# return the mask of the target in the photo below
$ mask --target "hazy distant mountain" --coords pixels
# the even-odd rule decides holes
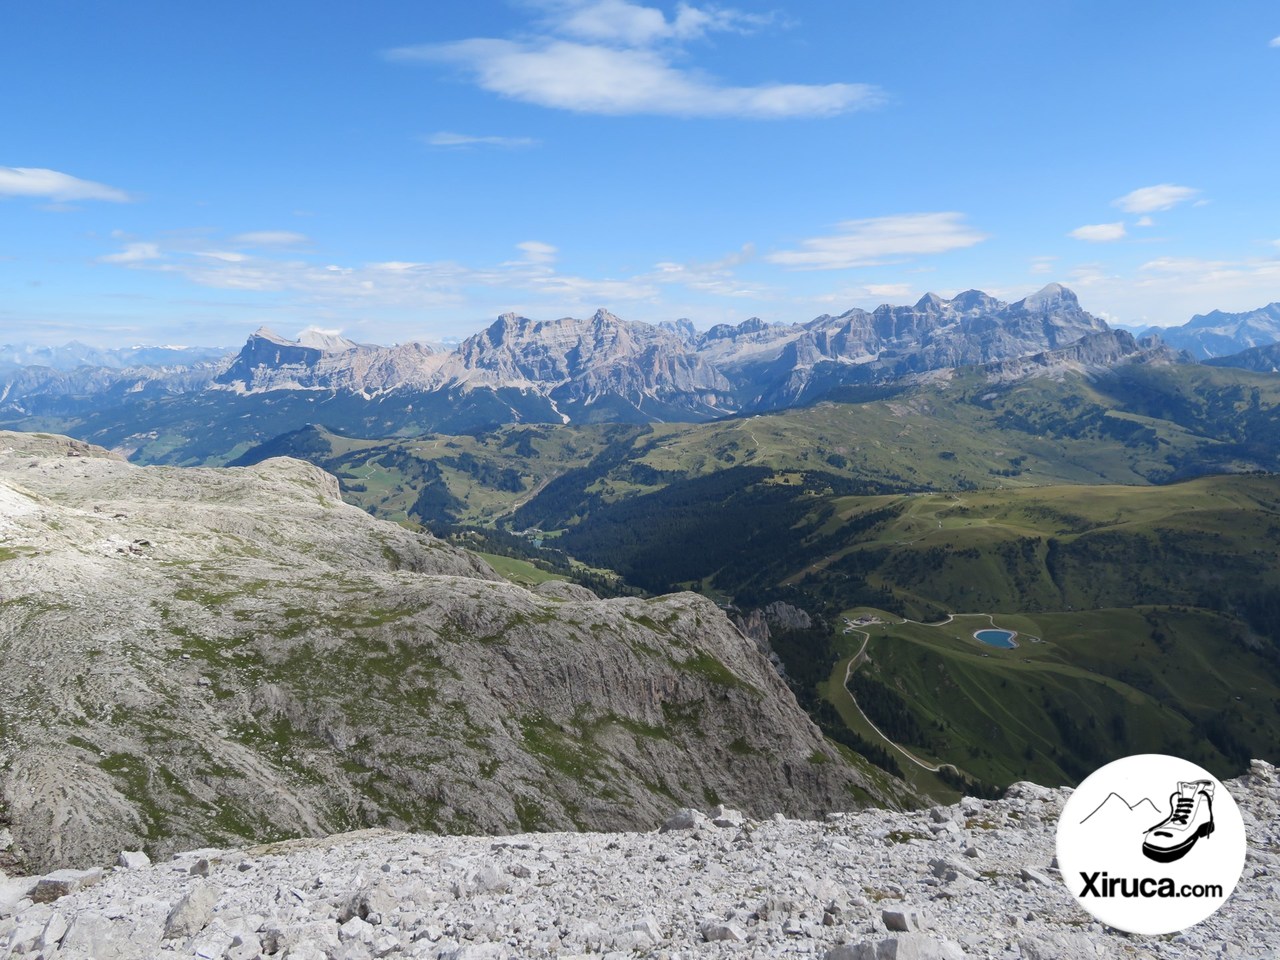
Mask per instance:
[[[66,370],[45,366],[12,366],[0,370],[0,415],[6,422],[14,422],[23,417],[78,417],[87,411],[169,396],[189,395],[207,389],[225,365],[225,360],[174,366],[143,365],[123,368],[96,366],[81,366]]]
[[[0,370],[9,370],[19,367],[45,367],[60,371],[71,371],[81,367],[116,369],[150,366],[193,366],[218,360],[231,352],[228,348],[215,347],[161,346],[138,346],[104,349],[73,341],[64,345],[54,347],[23,344],[7,344],[0,347]]]
[[[1216,310],[1204,315],[1197,315],[1181,327],[1163,328],[1148,328],[1144,333],[1155,333],[1175,348],[1185,350],[1198,360],[1232,355],[1248,349],[1280,342],[1280,302],[1274,302],[1264,307],[1243,313],[1227,313]]]
[[[391,347],[358,344],[341,337],[306,330],[297,340],[287,340],[263,326],[251,336],[225,371],[217,377],[215,386],[250,393],[278,390],[342,390],[367,396],[406,386],[430,389],[434,386],[434,373],[449,356],[447,351],[417,342]]]
[[[977,290],[966,291],[949,300],[928,293],[913,306],[882,306],[871,312],[854,309],[835,317],[824,315],[804,324],[781,326],[749,320],[736,327],[715,327],[698,340],[698,347],[737,384],[744,410],[766,410],[802,403],[842,384],[879,382],[940,369],[1026,357],[1073,343],[1088,335],[1107,332],[1106,323],[1082,310],[1073,291],[1052,283],[1033,295],[1009,305]]]

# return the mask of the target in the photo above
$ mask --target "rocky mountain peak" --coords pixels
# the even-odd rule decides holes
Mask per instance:
[[[680,318],[674,321],[663,321],[658,324],[659,328],[676,336],[687,345],[695,343],[698,337],[698,332],[692,321],[687,318]]]
[[[317,349],[327,353],[338,353],[359,348],[358,344],[337,334],[314,327],[308,327],[299,334],[296,342],[301,346]]]
[[[592,315],[591,323],[595,325],[614,325],[621,324],[624,322],[605,308],[601,307]]]
[[[993,311],[1001,309],[1004,305],[1002,302],[980,290],[970,289],[958,294],[948,302],[955,309],[963,312],[982,311]]]
[[[257,340],[261,340],[281,345],[294,345],[294,342],[278,334],[266,325],[262,325],[249,336],[249,341]]]
[[[1078,308],[1079,304],[1076,294],[1068,288],[1057,282],[1053,282],[1046,285],[1035,293],[1012,305],[1015,309],[1019,307],[1029,312],[1047,312],[1063,307],[1071,307]]]

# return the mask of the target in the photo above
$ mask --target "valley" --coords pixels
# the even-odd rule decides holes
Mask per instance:
[[[90,587],[79,598],[5,597],[11,645],[59,641],[42,656],[93,662],[92,677],[126,678],[127,704],[97,681],[57,673],[54,739],[22,718],[41,714],[35,681],[20,675],[6,729],[7,817],[30,863],[74,862],[125,841],[154,847],[386,825],[444,831],[626,827],[652,820],[674,801],[807,810],[991,796],[1017,780],[1072,784],[1108,759],[1134,752],[1173,752],[1225,777],[1280,750],[1280,380],[1266,371],[1199,363],[1096,322],[1057,285],[1012,306],[978,294],[787,326],[751,322],[707,331],[629,324],[609,314],[542,325],[510,315],[454,351],[368,347],[319,334],[294,342],[260,330],[229,364],[199,359],[181,375],[77,393],[63,385],[26,410],[7,440],[13,509],[35,500],[44,526],[77,531],[93,562],[63,534],[46,542],[25,519],[2,564],[21,583],[60,583],[81,568]],[[82,769],[96,812],[83,822],[34,823],[52,768]],[[138,611],[107,645],[96,630],[122,558],[146,574],[120,590]],[[848,362],[890,334],[910,363]],[[991,646],[974,637],[980,629],[1016,632],[1016,646]],[[161,519],[165,503],[181,502],[186,524]],[[192,753],[193,723],[216,734]],[[29,432],[47,426],[73,431],[74,441]]]
[[[306,457],[338,474],[348,499],[375,513],[426,525],[443,535],[501,537],[506,551],[570,577],[577,562],[648,593],[690,588],[744,611],[781,600],[809,612],[820,625],[795,635],[774,629],[771,638],[799,698],[831,736],[846,728],[875,743],[874,733],[852,720],[838,681],[857,646],[841,624],[865,615],[878,617],[859,682],[880,704],[865,707],[892,740],[989,785],[1024,779],[1070,783],[1108,756],[1141,750],[1181,753],[1223,773],[1280,748],[1274,594],[1280,586],[1280,488],[1273,473],[1278,385],[1264,376],[1178,366],[1127,369],[1100,376],[992,382],[980,369],[868,399],[698,425],[513,426],[469,436],[432,435],[411,441],[358,441],[315,427],[287,435],[244,459],[275,452]],[[994,617],[996,624],[1042,640],[1007,651],[981,648],[970,636],[986,619],[957,634],[897,621],[937,621],[951,614]],[[916,787],[943,796],[953,785],[915,775]]]

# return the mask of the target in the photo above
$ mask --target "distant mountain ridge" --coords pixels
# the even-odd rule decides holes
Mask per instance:
[[[1193,316],[1184,326],[1169,328],[1147,328],[1142,335],[1157,334],[1172,347],[1186,351],[1198,360],[1226,357],[1253,348],[1266,346],[1280,341],[1280,302],[1273,302],[1264,307],[1240,313],[1231,313],[1215,310],[1207,314]]]
[[[593,419],[587,409],[598,404],[614,408],[612,419],[700,419],[791,405],[840,383],[880,381],[950,367],[988,363],[1043,353],[1110,330],[1104,322],[1081,309],[1074,292],[1052,283],[1033,295],[1009,305],[974,289],[947,300],[929,293],[913,306],[882,306],[871,312],[857,309],[796,324],[770,324],[756,318],[698,333],[688,320],[659,325],[623,320],[601,308],[591,318],[539,321],[508,313],[449,352],[414,343],[389,348],[359,345],[345,340],[329,343],[288,341],[263,328],[253,335],[217,382],[219,386],[247,393],[284,389],[346,389],[371,395],[401,389],[471,391],[512,387],[546,397],[558,412],[562,406],[578,414],[560,413],[563,419]]]
[[[1280,342],[1250,348],[1227,356],[1205,359],[1204,363],[1215,366],[1232,367],[1266,373],[1280,372]]]
[[[0,425],[73,431],[147,460],[143,448],[153,443],[181,462],[224,462],[256,443],[316,421],[362,436],[474,431],[509,423],[619,423],[696,422],[807,405],[842,391],[937,375],[961,367],[998,365],[999,379],[1052,375],[1064,367],[1097,369],[1118,364],[1182,362],[1190,358],[1148,340],[1136,341],[1083,309],[1072,290],[1055,283],[1011,304],[974,289],[948,299],[928,293],[913,305],[855,309],[798,323],[770,323],[755,317],[699,332],[688,319],[655,324],[624,320],[602,308],[586,319],[535,320],[508,312],[452,349],[416,341],[390,346],[364,344],[312,327],[294,340],[260,327],[236,354],[197,364],[117,368],[81,366],[69,372],[29,365],[0,370]]]
[[[168,345],[158,346],[135,346],[120,348],[97,348],[75,341],[56,347],[22,344],[7,344],[0,347],[0,372],[25,367],[45,367],[58,371],[69,372],[84,367],[91,367],[117,370],[150,366],[171,367],[192,366],[217,360],[231,353],[231,348]]]

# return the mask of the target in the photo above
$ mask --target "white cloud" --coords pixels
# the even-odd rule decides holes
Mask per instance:
[[[95,200],[115,202],[128,202],[132,199],[125,191],[99,183],[81,179],[52,169],[0,166],[0,196],[36,197],[60,201]]]
[[[526,241],[517,244],[517,249],[521,250],[525,261],[531,263],[553,263],[558,251],[555,246],[537,241]]]
[[[295,294],[301,304],[336,310],[400,307],[424,308],[465,304],[467,291],[475,289],[523,290],[564,301],[596,303],[644,300],[656,297],[660,287],[648,276],[594,279],[558,273],[554,266],[556,247],[535,240],[519,243],[520,258],[489,267],[471,267],[449,261],[422,262],[386,261],[350,266],[221,249],[189,236],[170,249],[156,243],[128,242],[122,251],[102,257],[101,261],[132,269],[177,275],[204,287],[234,291]]]
[[[1119,240],[1126,236],[1126,230],[1123,222],[1084,225],[1069,232],[1070,237],[1090,242],[1111,242]]]
[[[736,276],[735,268],[756,258],[754,244],[746,244],[739,250],[715,261],[705,262],[680,263],[668,261],[658,263],[647,277],[654,282],[665,285],[679,285],[688,289],[720,296],[740,298],[759,298],[767,296],[768,292],[760,285],[746,283]]]
[[[572,11],[557,25],[562,31],[588,40],[601,41],[619,41],[631,44],[646,44],[671,35],[675,25],[668,22],[662,10],[629,3],[624,0],[603,0],[599,2],[583,5]]]
[[[1040,256],[1032,258],[1028,272],[1037,275],[1045,275],[1052,274],[1055,269],[1055,264],[1058,258],[1054,256]]]
[[[1113,201],[1113,205],[1128,213],[1145,214],[1167,210],[1194,197],[1200,192],[1198,189],[1171,184],[1160,184],[1153,186],[1140,188]]]
[[[556,31],[590,41],[639,46],[647,45],[666,40],[685,40],[697,38],[713,31],[749,31],[770,22],[770,17],[749,14],[726,8],[697,8],[684,3],[679,4],[674,17],[669,20],[661,10],[622,0],[595,0],[595,2],[574,2],[554,4],[561,16],[550,18],[547,25]]]
[[[231,243],[255,248],[272,247],[287,247],[296,246],[308,243],[309,239],[306,235],[292,231],[278,230],[268,230],[264,231],[253,231],[237,234],[231,238]]]
[[[160,259],[162,255],[157,244],[150,242],[133,242],[125,244],[124,249],[114,254],[106,255],[98,259],[102,263],[131,264]]]
[[[769,24],[773,18],[717,7],[698,8],[682,2],[670,20],[662,10],[622,0],[541,0],[549,15],[541,23],[544,33],[515,39],[475,38],[446,43],[401,47],[386,52],[388,59],[452,64],[461,68],[481,89],[510,99],[556,109],[607,115],[647,114],[686,117],[734,117],[764,119],[829,116],[880,105],[885,97],[876,86],[860,83],[729,85],[673,62],[680,44],[714,31],[746,32]],[[434,136],[445,140],[432,145],[451,146],[506,141],[445,132]]]
[[[517,257],[489,266],[472,266],[450,261],[423,262],[392,260],[352,265],[316,262],[287,250],[231,250],[228,243],[201,233],[185,233],[155,243],[117,234],[122,250],[99,259],[126,269],[168,274],[207,288],[246,293],[276,293],[275,304],[342,322],[374,310],[399,309],[459,308],[478,299],[492,299],[496,291],[509,303],[521,297],[554,304],[555,310],[592,310],[601,305],[656,305],[670,292],[682,289],[706,297],[767,299],[771,292],[765,286],[749,284],[737,277],[737,268],[756,257],[751,244],[711,262],[660,262],[644,272],[616,277],[585,277],[561,271],[555,264],[560,252],[553,244],[530,239],[516,244]]]
[[[1154,220],[1149,216],[1144,215],[1135,222],[1135,226],[1140,227],[1150,227],[1154,226]]]
[[[549,108],[606,115],[651,114],[685,117],[735,117],[761,119],[829,116],[877,105],[884,99],[877,88],[864,84],[835,83],[818,85],[772,84],[750,87],[726,86],[671,65],[665,54],[654,50],[613,48],[558,40],[545,40],[528,43],[494,39],[474,39],[445,44],[403,48],[391,52],[392,59],[429,61],[458,64],[471,73],[481,88],[508,98]]]
[[[1269,46],[1273,48],[1280,48],[1280,36],[1277,36],[1270,41]]]
[[[955,211],[902,215],[847,221],[837,224],[838,234],[802,240],[799,250],[778,251],[765,257],[769,262],[797,269],[845,269],[853,267],[880,265],[896,258],[941,253],[974,246],[988,237],[963,223],[964,215]]]
[[[450,148],[480,146],[492,146],[510,149],[528,148],[538,146],[541,142],[533,138],[485,135],[474,135],[445,131],[440,131],[422,138],[430,146]]]
[[[1145,323],[1162,326],[1184,324],[1194,313],[1206,313],[1216,309],[1239,311],[1254,309],[1277,299],[1276,292],[1280,287],[1280,255],[1236,260],[1217,260],[1189,257],[1161,257],[1144,262],[1136,271],[1122,273],[1099,263],[1079,265],[1069,276],[1070,285],[1079,291],[1087,309],[1096,313],[1104,311],[1124,322]]]

